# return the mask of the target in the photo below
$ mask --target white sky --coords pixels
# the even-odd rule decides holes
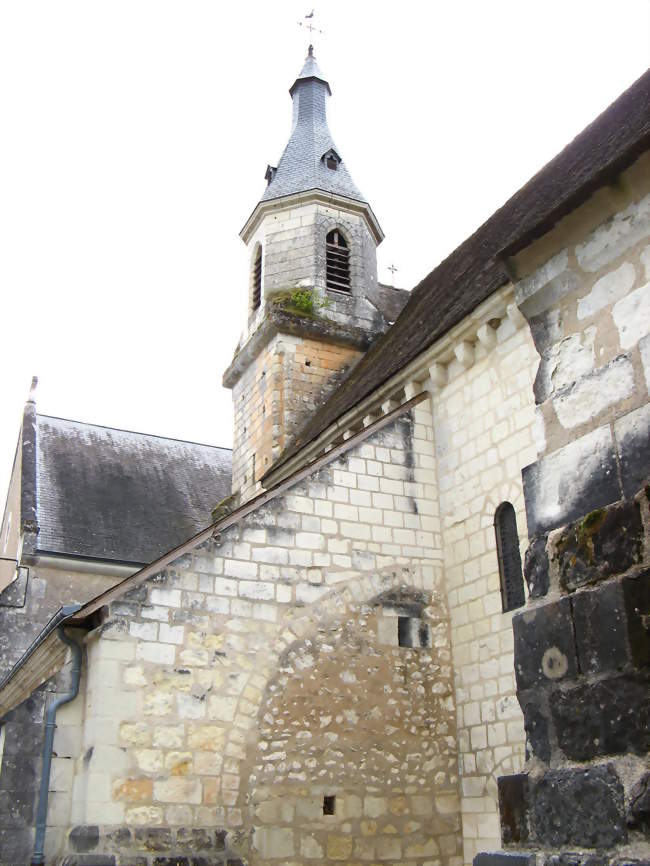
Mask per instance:
[[[310,36],[295,23],[311,8],[311,1],[221,3],[216,0],[44,0],[1,0],[0,7],[0,285],[3,318],[0,345],[0,502],[6,489],[23,406],[33,373],[39,376],[37,411],[90,422],[229,446],[231,442],[231,395],[219,384],[243,327],[248,279],[247,255],[237,234],[263,192],[266,164],[276,164],[289,135],[291,107],[288,91],[301,67]],[[315,55],[332,88],[329,122],[342,155],[387,234],[379,252],[379,279],[388,280],[387,264],[397,265],[396,284],[411,288],[646,69],[650,55],[650,6],[647,0],[549,0],[545,2],[379,2],[330,0],[315,6],[323,36],[314,35]]]

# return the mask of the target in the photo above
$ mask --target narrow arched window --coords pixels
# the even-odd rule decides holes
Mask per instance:
[[[494,521],[501,587],[502,607],[504,612],[518,608],[525,604],[524,586],[515,511],[511,503],[506,501],[500,504],[496,511]]]
[[[350,292],[350,275],[349,252],[347,243],[339,230],[334,229],[326,236],[326,285],[328,289]]]
[[[261,303],[262,269],[262,250],[261,246],[258,246],[255,254],[252,275],[252,308],[253,312],[259,308]]]

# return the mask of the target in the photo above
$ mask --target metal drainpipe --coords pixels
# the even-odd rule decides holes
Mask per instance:
[[[70,692],[59,696],[49,705],[46,716],[45,735],[43,750],[43,764],[36,819],[36,827],[33,854],[31,860],[31,866],[44,866],[44,849],[49,789],[54,737],[56,726],[56,714],[59,707],[73,700],[78,695],[81,671],[82,653],[81,646],[65,633],[63,623],[56,628],[59,638],[70,647],[72,654],[71,681]],[[80,606],[74,606],[75,611]],[[73,613],[72,605],[69,610]]]

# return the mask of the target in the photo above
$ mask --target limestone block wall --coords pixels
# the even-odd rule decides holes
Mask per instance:
[[[243,373],[233,388],[234,426],[232,483],[234,492],[240,491],[245,500],[259,489],[258,482],[307,418],[316,411],[352,364],[360,357],[361,352],[349,346],[340,346],[298,336],[277,334],[266,346]]]
[[[487,351],[479,342],[474,347],[475,362],[468,370],[455,361],[448,366],[448,384],[435,395],[433,407],[445,574],[452,631],[452,645],[459,737],[464,857],[469,864],[478,851],[498,848],[500,840],[496,778],[523,766],[525,743],[522,715],[516,700],[513,658],[512,613],[503,613],[494,525],[495,512],[500,502],[509,501],[514,505],[522,553],[528,541],[520,470],[536,458],[533,436],[534,409],[532,387],[537,357],[528,327],[516,328],[508,317],[497,326],[495,347]]]
[[[577,518],[592,509],[635,494],[648,472],[647,447],[650,430],[650,408],[647,401],[650,376],[650,195],[646,170],[643,183],[635,184],[636,198],[612,215],[605,214],[594,228],[594,214],[578,211],[573,217],[572,243],[557,250],[559,237],[546,240],[551,257],[517,285],[518,304],[530,321],[540,358],[535,387],[541,460],[526,471],[527,505],[531,535],[544,535],[548,530]],[[648,164],[648,159],[641,161],[637,170]]]
[[[193,551],[110,607],[109,619],[89,639],[82,743],[73,778],[69,849],[148,859],[196,851],[208,864],[241,858],[251,863],[325,863],[376,860],[418,865],[432,861],[461,866],[461,848],[454,704],[448,619],[442,572],[442,544],[437,510],[430,407],[424,404]],[[328,815],[324,797],[334,797],[334,814]]]

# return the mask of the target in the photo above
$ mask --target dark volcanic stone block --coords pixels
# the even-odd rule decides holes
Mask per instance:
[[[496,852],[481,852],[474,857],[473,866],[535,866],[536,860],[536,856],[533,852],[527,853],[519,853],[498,851]]]
[[[650,680],[642,676],[621,675],[594,683],[581,683],[574,687],[558,689],[549,701],[559,747],[569,759],[580,761],[586,761],[598,756],[622,754],[628,752],[643,754],[650,748]]]
[[[574,594],[571,599],[579,666],[582,673],[587,674],[615,671],[625,666],[629,661],[629,655],[627,639],[627,620],[621,583],[610,583],[591,591]]]
[[[546,547],[547,537],[544,535],[533,540],[526,551],[524,561],[524,575],[528,586],[529,596],[533,598],[543,597],[548,593],[549,585],[549,561]]]
[[[135,840],[138,846],[146,849],[150,851],[169,851],[172,846],[172,834],[170,829],[166,828],[157,828],[145,827],[135,829]]]
[[[627,842],[627,831],[624,818],[623,788],[617,775],[609,764],[587,768],[550,771],[534,786],[531,793],[533,833],[540,845],[555,848],[567,846],[594,848],[606,848]]]
[[[34,839],[32,827],[20,826],[11,826],[10,828],[0,827],[0,863],[3,866],[15,866],[18,864],[29,863],[33,849]]]
[[[177,831],[177,847],[184,851],[191,852],[199,852],[204,850],[213,848],[213,840],[207,830],[181,827]]]
[[[650,570],[646,570],[637,576],[623,579],[622,585],[627,621],[627,631],[632,663],[638,668],[650,666]]]
[[[633,828],[643,831],[646,835],[650,833],[650,773],[646,773],[636,784],[632,789],[630,793],[630,807],[628,819],[628,825]]]
[[[529,835],[528,824],[529,795],[528,774],[522,773],[498,778],[498,794],[502,841],[503,845],[523,843],[527,841]]]
[[[518,691],[534,686],[573,678],[577,672],[577,664],[570,602],[567,597],[554,602],[525,610],[513,617],[515,671]]]
[[[544,708],[546,696],[540,689],[531,689],[518,692],[517,696],[524,716],[524,722],[527,739],[527,749],[530,753],[526,757],[534,756],[545,763],[550,763],[551,751],[549,735],[549,719]]]
[[[153,861],[153,866],[190,866],[190,862],[188,858],[183,856],[176,857],[156,857]]]
[[[590,854],[582,852],[563,852],[561,853],[548,856],[545,861],[544,866],[609,866],[610,862],[610,858],[606,855],[602,855]]]
[[[643,545],[643,529],[639,505],[631,500],[590,512],[586,516],[567,527],[555,544],[561,584],[568,592],[612,575],[621,574],[641,561]]]
[[[86,852],[94,850],[97,846],[99,841],[99,828],[95,825],[81,825],[73,828],[69,833],[68,840],[70,848],[75,852]]]

